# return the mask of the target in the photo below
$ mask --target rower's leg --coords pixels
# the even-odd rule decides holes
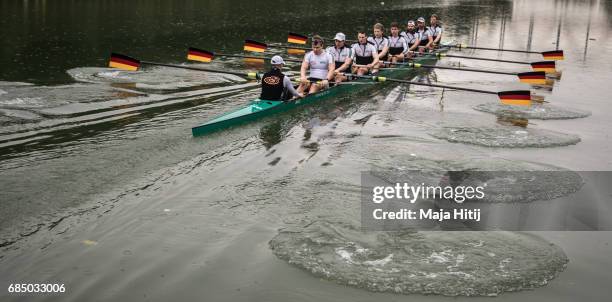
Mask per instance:
[[[296,89],[298,93],[305,93],[305,91],[308,91],[310,84],[308,84],[300,83],[299,87]]]
[[[312,94],[318,92],[320,89],[320,84],[316,83],[312,84],[310,86],[309,94]]]

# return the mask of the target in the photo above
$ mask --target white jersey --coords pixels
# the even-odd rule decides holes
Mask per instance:
[[[410,32],[401,32],[401,34],[400,34],[406,41],[409,45],[412,45],[419,41],[420,41],[420,37],[418,33],[416,31],[412,33]]]
[[[441,26],[437,25],[438,26],[432,27],[433,26],[428,27],[428,31],[430,36],[434,37],[440,36],[443,32],[443,30]]]
[[[377,50],[375,46],[369,43],[364,44],[354,43],[352,46],[352,58],[354,63],[360,65],[364,65],[372,63],[374,58],[378,56]]]
[[[422,30],[421,30],[417,28],[416,32],[418,33],[420,41],[427,41],[429,39],[430,33],[428,28],[426,27]]]
[[[385,47],[388,46],[389,42],[390,41],[386,38],[388,37],[379,37],[381,38],[373,37],[368,37],[367,40],[367,42],[373,44],[376,48],[378,52],[382,52]]]
[[[351,48],[346,46],[341,48],[342,49],[338,49],[334,46],[329,46],[331,47],[326,48],[326,52],[330,54],[335,62],[337,63],[344,64],[344,63],[347,58],[351,58],[352,54]]]
[[[406,39],[401,36],[396,37],[390,36],[389,38],[388,36],[389,44],[389,53],[392,55],[398,55],[407,51],[408,49],[408,45],[406,41]]]
[[[362,57],[373,57],[377,55],[378,53],[374,45],[367,43],[365,45],[357,43],[354,43],[351,48],[352,58],[354,60],[357,56]]]
[[[308,62],[309,66],[309,77],[316,79],[321,79],[319,80],[327,79],[328,71],[329,64],[334,60],[330,54],[326,51],[322,51],[322,53],[318,55],[315,54],[314,51],[310,51],[304,56],[304,61]]]

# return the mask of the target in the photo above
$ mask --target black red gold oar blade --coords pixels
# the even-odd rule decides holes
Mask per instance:
[[[294,48],[287,48],[287,53],[293,55],[301,55],[306,53],[306,50],[302,49]]]
[[[564,54],[563,50],[553,50],[555,51],[550,51],[542,52],[542,55],[545,60],[554,60],[552,61],[560,60],[564,60]]]
[[[244,50],[246,51],[259,52],[263,52],[266,50],[267,46],[267,44],[259,42],[252,40],[246,39],[244,45]]]
[[[530,84],[539,85],[543,85],[547,84],[546,73],[543,71],[535,71],[531,72],[528,72],[520,73],[517,75],[520,81],[520,82]]]
[[[531,92],[528,90],[519,90],[515,91],[504,91],[498,92],[498,96],[502,104],[506,105],[521,106],[531,106]]]
[[[302,45],[307,43],[308,37],[300,34],[289,32],[287,42],[290,43],[298,44],[302,44]]]
[[[140,65],[140,61],[136,59],[132,58],[128,56],[116,53],[111,53],[110,59],[109,62],[109,67],[113,68],[124,69],[122,70],[134,71],[138,70],[138,69]]]
[[[195,48],[193,47],[189,47],[187,57],[188,60],[190,60],[202,62],[207,62],[205,63],[211,62],[214,57],[214,53],[209,51],[204,50]]]
[[[539,62],[535,62],[531,63],[531,66],[534,71],[543,71],[547,73],[555,73],[556,71],[556,65],[555,61],[541,61]]]

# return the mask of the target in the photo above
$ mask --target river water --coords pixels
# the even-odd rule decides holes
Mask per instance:
[[[67,293],[51,296],[27,297],[7,296],[9,300],[98,301],[164,301],[169,299],[219,301],[275,300],[394,301],[409,299],[438,301],[452,298],[424,293],[459,295],[458,300],[475,300],[466,294],[500,294],[498,300],[565,301],[606,299],[611,262],[610,232],[474,233],[460,236],[442,232],[403,237],[423,243],[418,253],[394,254],[396,258],[424,257],[426,263],[464,262],[475,266],[477,252],[461,244],[472,244],[491,257],[491,270],[512,267],[524,281],[508,283],[474,271],[473,292],[451,277],[429,287],[398,287],[381,279],[385,274],[361,274],[362,265],[386,259],[382,252],[346,268],[316,266],[294,255],[306,238],[334,238],[333,244],[310,246],[316,257],[355,259],[360,253],[335,244],[352,240],[383,250],[388,240],[353,234],[359,218],[360,171],[389,167],[407,167],[424,170],[475,167],[486,171],[529,165],[581,171],[609,171],[612,167],[611,116],[608,85],[612,79],[612,1],[336,1],[316,4],[300,1],[58,1],[0,1],[0,265],[1,283],[66,283]],[[564,49],[566,59],[557,63],[562,75],[552,89],[533,89],[549,102],[531,116],[527,128],[516,128],[498,120],[492,96],[423,87],[388,85],[195,139],[189,130],[212,117],[238,107],[258,96],[257,84],[238,77],[150,66],[135,74],[104,68],[111,50],[146,60],[182,65],[188,46],[239,54],[244,38],[284,43],[288,31],[327,36],[343,30],[348,36],[377,22],[387,23],[438,13],[446,31],[445,39],[486,47],[539,50]],[[509,76],[434,69],[421,75],[421,80],[495,91],[528,88]],[[493,69],[512,72],[529,71],[525,65],[445,58],[438,65]],[[530,62],[542,60],[540,55],[462,49],[450,53]],[[235,59],[213,61],[212,67],[243,71],[261,69],[266,66]],[[415,260],[409,271],[430,276],[438,271]],[[543,120],[549,112],[581,118]],[[383,284],[402,289],[403,294],[385,292]],[[333,269],[328,275],[315,273],[321,268]]]

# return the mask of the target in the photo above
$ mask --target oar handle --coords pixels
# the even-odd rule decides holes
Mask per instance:
[[[460,58],[469,59],[498,62],[509,63],[520,64],[529,65],[531,64],[530,62],[518,61],[506,60],[487,58],[476,57],[464,56],[454,55],[444,54],[440,53],[439,56],[442,57]]]
[[[296,46],[289,46],[277,44],[274,44],[268,43],[269,46],[273,48],[293,49],[306,50],[311,50],[311,48]]]
[[[452,46],[460,49],[462,48],[469,49],[488,50],[497,51],[512,52],[523,53],[535,54],[539,54],[542,52],[531,51],[519,50],[509,49],[491,48],[487,47],[483,47],[469,46],[460,44],[457,44]]]
[[[271,59],[271,57],[261,56],[255,56],[241,55],[231,54],[219,53],[215,53],[215,56],[230,57],[238,58],[257,59],[264,59],[262,60],[269,59],[267,60]],[[286,58],[287,59],[283,59],[284,61],[293,62],[302,62],[302,60]]]
[[[417,85],[433,87],[450,89],[466,91],[473,92],[498,95],[498,92],[477,89],[458,87],[445,85],[425,83],[417,82],[406,80],[392,79],[384,77],[380,77],[375,75],[371,76],[358,75],[354,74],[345,74],[345,76],[349,77],[369,79],[374,81],[381,82],[385,82],[385,81]]]
[[[157,62],[145,61],[141,61],[141,64],[145,64],[155,66],[159,66],[177,68],[189,70],[209,72],[216,73],[222,73],[229,74],[256,79],[260,78],[260,74],[256,72],[250,72],[246,73],[242,72],[238,72],[222,70],[213,69],[197,67],[188,66],[173,64],[161,63]]]

